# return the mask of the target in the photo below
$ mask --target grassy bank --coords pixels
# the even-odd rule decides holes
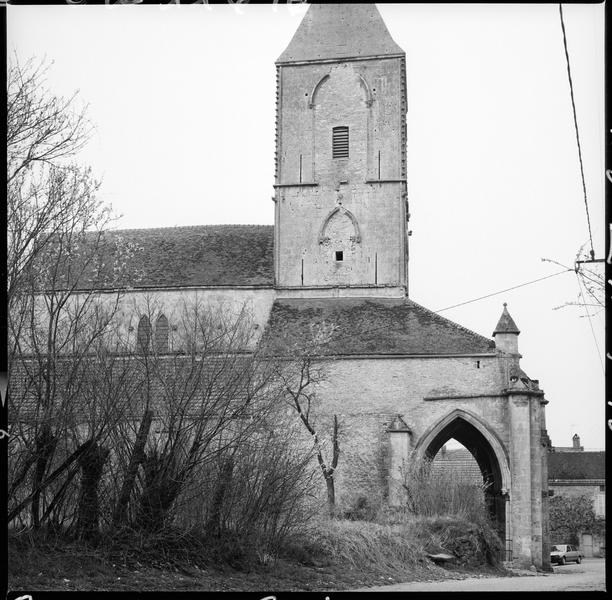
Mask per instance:
[[[419,519],[407,523],[391,524],[341,520],[318,520],[299,536],[289,538],[275,557],[258,551],[256,543],[229,537],[215,540],[168,532],[161,536],[117,536],[103,541],[95,547],[56,537],[27,533],[9,536],[9,590],[185,590],[254,591],[343,590],[389,583],[466,577],[473,572],[503,573],[495,563],[495,542],[486,530],[468,522],[449,519]],[[456,560],[445,568],[435,565],[426,554],[442,550],[455,553]]]

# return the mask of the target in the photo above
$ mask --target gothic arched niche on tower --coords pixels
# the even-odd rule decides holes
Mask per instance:
[[[339,205],[334,208],[324,220],[320,228],[318,239],[320,251],[319,260],[322,265],[326,265],[323,275],[328,283],[336,283],[347,284],[352,282],[352,275],[356,265],[359,261],[355,260],[361,237],[358,223],[355,217],[350,211]]]
[[[319,234],[318,240],[320,244],[328,243],[332,241],[345,241],[353,243],[359,243],[361,239],[358,222],[352,213],[341,206],[338,206],[331,211],[322,224]]]
[[[362,73],[350,63],[343,63],[334,66],[315,83],[310,94],[308,105],[312,114],[311,130],[312,134],[312,154],[316,158],[313,171],[314,180],[321,184],[366,177],[370,122],[370,115],[372,103],[372,92]],[[340,159],[333,156],[332,149],[333,128],[346,128],[349,146],[347,154]]]
[[[316,107],[317,94],[324,83],[328,81],[331,73],[327,73],[320,78],[314,86],[310,95],[307,95],[308,101],[308,107],[312,109]],[[359,84],[360,84],[365,95],[363,99],[367,107],[371,106],[373,102],[373,95],[367,82],[363,75],[357,74]]]

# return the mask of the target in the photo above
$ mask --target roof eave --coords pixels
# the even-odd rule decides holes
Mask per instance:
[[[330,57],[323,58],[303,59],[293,60],[295,59],[283,59],[282,56],[274,62],[278,66],[287,66],[292,65],[296,66],[313,64],[318,63],[328,63],[343,62],[365,60],[374,60],[389,59],[406,58],[406,52],[402,51],[397,53],[374,54],[368,55],[354,55]]]

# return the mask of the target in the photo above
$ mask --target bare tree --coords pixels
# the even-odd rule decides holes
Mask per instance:
[[[52,376],[44,376],[40,373],[47,363],[47,356],[36,354],[18,357],[12,364],[10,404],[11,420],[11,441],[9,456],[12,466],[9,487],[9,521],[22,516],[23,511],[29,507],[31,519],[25,520],[37,528],[46,523],[60,526],[73,524],[73,517],[78,513],[77,535],[87,538],[95,528],[99,517],[96,494],[104,462],[108,456],[109,436],[122,420],[138,387],[130,361],[123,357],[111,354],[100,344],[96,344],[95,350],[84,356],[55,356]],[[80,492],[75,496],[80,484]]]
[[[93,471],[87,471],[93,453],[118,417],[116,399],[120,376],[111,387],[102,385],[101,376],[105,371],[120,295],[101,297],[96,291],[106,286],[119,287],[124,283],[134,248],[117,236],[109,243],[104,234],[112,219],[111,210],[97,198],[99,186],[90,169],[70,162],[88,139],[90,128],[84,109],[75,108],[75,96],[63,100],[44,90],[45,65],[30,61],[22,67],[16,59],[9,67],[7,93],[8,242],[9,346],[9,405],[15,467],[10,487],[12,504],[9,518],[15,518],[29,505],[32,525],[37,528],[59,508],[79,470],[83,484],[81,524],[90,519],[84,505],[91,504]],[[24,484],[30,481],[30,492],[24,495]]]
[[[162,528],[172,520],[176,500],[191,483],[194,473],[223,454],[228,460],[224,471],[227,479],[231,476],[231,450],[256,431],[259,425],[279,399],[282,389],[276,378],[278,370],[277,364],[260,356],[256,351],[248,351],[254,332],[252,317],[244,306],[235,311],[220,307],[212,308],[196,300],[192,302],[185,301],[180,309],[174,311],[172,340],[163,339],[150,324],[157,323],[165,307],[152,301],[145,302],[145,310],[136,315],[140,325],[145,324],[146,330],[141,327],[134,340],[137,351],[133,358],[143,375],[138,432],[130,424],[120,429],[118,446],[127,447],[124,471],[113,518],[115,525],[131,522],[139,528],[150,530]],[[218,499],[223,497],[222,485],[216,492]],[[130,519],[127,506],[131,501],[132,507]]]
[[[603,270],[599,270],[594,266],[585,266],[593,264],[591,255],[586,253],[583,245],[576,254],[573,269],[577,277],[579,287],[578,296],[576,300],[565,302],[561,305],[554,308],[558,309],[572,306],[584,308],[585,312],[584,316],[596,314],[605,308],[605,278]],[[546,258],[542,258],[542,262],[548,262],[565,268],[569,271],[571,268],[555,260]],[[594,309],[595,312],[589,312],[589,308]]]
[[[308,461],[300,453],[289,455],[290,438],[281,441],[270,427],[286,390],[287,361],[276,361],[255,345],[252,318],[245,306],[236,311],[185,303],[170,341],[159,333],[164,326],[153,303],[147,306],[145,325],[134,337],[126,336],[118,315],[125,307],[125,293],[99,293],[135,284],[132,260],[137,250],[118,235],[105,233],[112,220],[111,210],[96,197],[100,185],[90,170],[72,162],[86,142],[91,129],[84,110],[76,107],[75,96],[63,100],[44,90],[45,65],[31,61],[22,66],[15,60],[8,68],[8,180],[9,404],[11,415],[11,468],[9,521],[19,519],[38,528],[52,523],[86,540],[97,537],[105,521],[112,526],[135,524],[148,531],[170,523],[187,488],[194,488],[196,474],[221,463],[221,478],[215,482],[208,522],[219,533],[221,523],[229,519],[244,529],[247,523],[275,532],[288,527],[287,515],[293,514],[305,488],[302,478]],[[252,505],[242,505],[241,518],[226,515],[225,506],[231,485],[249,480]],[[333,467],[322,471],[331,479],[338,457],[336,419]],[[277,468],[257,468],[272,455],[278,460]],[[305,397],[307,385],[298,391],[298,404]],[[284,494],[283,502],[274,502],[274,494]],[[309,362],[305,374],[315,369]]]
[[[274,554],[288,534],[303,526],[314,513],[316,503],[311,503],[313,478],[317,474],[312,462],[312,453],[295,444],[296,428],[301,426],[294,418],[292,423],[286,423],[279,406],[270,415],[267,423],[261,423],[256,432],[242,438],[217,456],[212,464],[208,464],[200,471],[191,494],[191,505],[195,502],[201,507],[203,497],[208,498],[204,504],[203,519],[206,537],[219,538],[236,533],[256,547],[261,561],[265,563]],[[195,495],[197,489],[201,494]]]
[[[84,185],[90,188],[97,187],[88,170],[81,169],[69,163],[88,140],[92,128],[86,117],[86,107],[76,107],[76,94],[66,99],[51,94],[44,88],[44,76],[49,67],[44,62],[36,63],[33,59],[21,66],[15,56],[9,63],[7,77],[7,214],[8,233],[7,256],[7,282],[9,302],[13,297],[21,277],[37,254],[43,252],[50,239],[76,217],[86,220],[96,202],[91,195],[79,193],[63,194],[70,179],[74,185]],[[69,173],[63,179],[58,172],[67,168]]]
[[[333,515],[335,511],[335,482],[334,477],[340,455],[338,415],[334,414],[332,418],[332,429],[330,439],[331,451],[327,450],[321,439],[320,432],[321,425],[315,416],[316,394],[316,388],[325,378],[325,368],[321,360],[321,347],[328,342],[336,326],[324,323],[311,329],[310,339],[303,340],[302,344],[291,351],[295,358],[282,375],[285,391],[285,397],[292,409],[296,412],[305,428],[312,437],[313,446],[321,472],[326,483],[327,499],[329,511]]]

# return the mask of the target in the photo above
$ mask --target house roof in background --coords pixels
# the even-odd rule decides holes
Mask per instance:
[[[460,481],[466,482],[467,481],[479,484],[483,483],[483,477],[479,466],[473,455],[466,449],[457,448],[440,451],[435,456],[432,467],[434,473],[452,474]]]
[[[605,451],[585,451],[583,452],[552,452],[548,454],[548,476],[549,480],[568,480],[591,479],[605,479]]]
[[[429,310],[406,298],[394,299],[327,298],[323,299],[281,299],[274,302],[267,328],[264,334],[264,341],[272,352],[282,354],[312,339],[314,326],[325,323],[336,327],[329,340],[321,349],[320,353],[330,355],[397,354],[430,355],[479,354],[496,352],[494,341],[473,332]]]

